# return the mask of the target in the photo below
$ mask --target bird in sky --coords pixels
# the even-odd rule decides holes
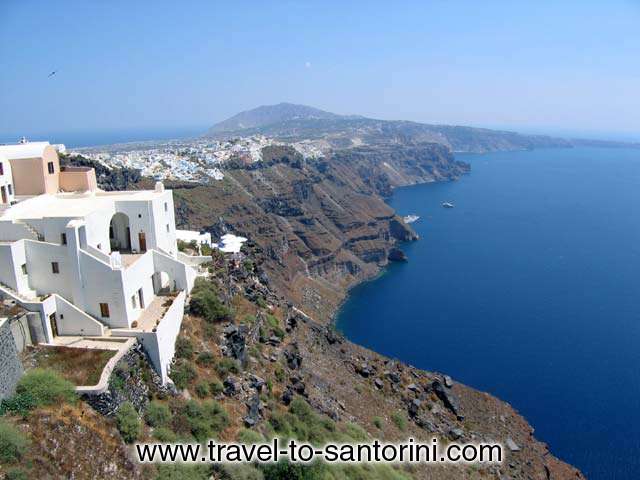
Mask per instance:
[[[57,73],[57,70],[52,71],[50,74],[49,74],[47,78],[49,78],[53,76]]]

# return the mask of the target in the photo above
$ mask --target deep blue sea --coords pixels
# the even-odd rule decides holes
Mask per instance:
[[[413,225],[422,239],[402,246],[410,261],[391,265],[379,278],[355,288],[338,316],[338,327],[352,341],[425,369],[446,372],[463,383],[491,393],[511,403],[535,427],[537,438],[548,443],[553,454],[581,469],[591,479],[640,479],[640,150],[579,148],[457,156],[472,164],[472,172],[455,182],[420,185],[398,189],[389,203],[401,214],[421,215]],[[441,208],[442,201],[454,202],[454,209]]]

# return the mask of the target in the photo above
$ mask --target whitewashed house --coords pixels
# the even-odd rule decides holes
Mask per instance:
[[[14,300],[27,310],[39,314],[30,329],[38,342],[55,344],[59,337],[137,337],[148,353],[154,366],[165,382],[174,351],[174,343],[180,329],[186,297],[193,287],[196,271],[178,258],[172,192],[158,182],[154,190],[105,192],[97,188],[94,169],[84,167],[60,168],[57,151],[45,141],[0,147],[0,188],[3,192],[0,207],[0,295]]]

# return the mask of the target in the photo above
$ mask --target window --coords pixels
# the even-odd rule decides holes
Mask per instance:
[[[54,163],[52,162],[48,162],[48,166],[47,164],[48,169],[48,173],[50,174],[54,174],[55,172]]]
[[[164,204],[164,208],[165,212],[168,212],[168,204],[166,201]]]
[[[3,163],[0,163],[0,175],[4,175],[4,167]]]
[[[96,245],[97,249],[100,250],[101,250],[101,244],[100,243]]]
[[[132,307],[135,309],[136,308],[137,308],[136,294],[135,296],[134,294],[131,298]]]
[[[66,245],[67,244],[67,240],[66,233],[62,233],[61,236],[61,243],[62,245]]]
[[[138,214],[138,218],[142,218],[142,214]]]
[[[100,311],[101,317],[105,318],[109,318],[109,308],[108,303],[101,303],[99,304],[100,308]]]
[[[59,263],[57,262],[52,262],[51,264],[52,268],[52,272],[55,274],[59,274]]]
[[[22,273],[25,275],[27,275],[28,271],[27,273],[27,267],[26,263],[24,264],[22,264],[21,267]]]
[[[167,233],[170,233],[170,226],[168,223],[166,226]]]
[[[9,195],[12,195],[13,191],[12,190],[12,186],[13,185],[9,184],[8,183],[7,188]]]

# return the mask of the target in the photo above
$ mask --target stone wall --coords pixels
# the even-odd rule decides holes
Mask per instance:
[[[13,394],[15,387],[23,372],[23,367],[18,355],[13,335],[12,334],[9,322],[6,318],[0,321],[0,399],[4,399]]]

